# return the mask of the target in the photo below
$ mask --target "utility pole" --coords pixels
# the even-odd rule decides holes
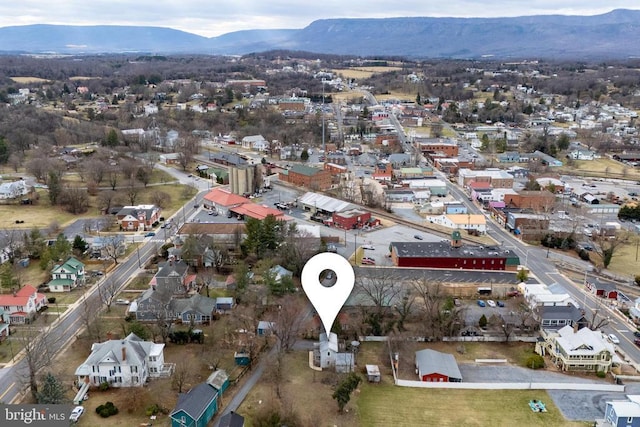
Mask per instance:
[[[325,103],[325,80],[326,79],[322,78],[322,131],[322,147],[324,162],[322,162],[326,164],[327,155],[326,151],[325,136],[325,113],[324,109]]]

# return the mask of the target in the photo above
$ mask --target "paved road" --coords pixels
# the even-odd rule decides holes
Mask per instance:
[[[48,348],[52,356],[60,352],[75,338],[77,333],[82,329],[82,304],[85,299],[90,304],[95,303],[100,299],[98,288],[109,279],[121,284],[121,290],[131,277],[135,277],[146,263],[158,250],[161,244],[158,238],[146,238],[136,252],[132,253],[127,259],[121,260],[119,265],[99,281],[96,285],[89,287],[79,301],[74,304],[40,336],[48,342]],[[27,370],[27,365],[24,359],[20,359],[18,354],[15,363],[4,367],[0,372],[0,402],[15,403],[21,399],[22,385],[17,378],[22,378]],[[208,186],[207,182],[197,182],[177,171],[159,165],[161,169],[165,170],[184,184],[192,185],[202,191],[193,199],[187,202],[185,206],[173,217],[190,218],[196,211],[193,207],[194,201],[203,196]]]

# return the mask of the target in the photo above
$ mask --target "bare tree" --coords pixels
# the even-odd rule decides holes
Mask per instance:
[[[69,186],[65,188],[60,196],[60,202],[66,206],[67,211],[74,214],[78,214],[86,212],[88,210],[89,202],[89,195],[87,190],[81,188]]]
[[[279,351],[288,352],[292,350],[293,346],[298,339],[302,328],[303,315],[305,307],[297,296],[293,295],[287,295],[280,299],[278,306],[278,311],[274,317],[274,327],[272,331],[278,340]]]
[[[412,289],[416,294],[417,301],[416,308],[425,336],[436,339],[440,339],[445,336],[452,335],[462,326],[463,318],[463,311],[451,303],[451,298],[445,295],[440,282],[429,282],[425,277],[411,282]]]
[[[140,189],[137,185],[135,179],[131,178],[126,188],[126,196],[130,205],[135,205],[139,195]]]
[[[372,269],[357,275],[355,286],[355,292],[362,300],[362,306],[364,321],[370,325],[370,333],[376,335],[383,335],[387,333],[390,325],[385,325],[384,321],[391,313],[391,308],[397,301],[402,291],[402,286],[398,278],[393,271],[386,269]]]
[[[99,313],[101,308],[101,303],[99,299],[88,300],[86,296],[83,296],[79,306],[80,308],[80,318],[89,339],[96,341],[101,341],[103,330],[102,322],[98,320]]]
[[[173,388],[177,389],[178,393],[182,393],[184,388],[190,381],[193,376],[193,368],[191,364],[186,360],[182,357],[176,364],[174,372],[172,378],[172,384]]]
[[[52,342],[53,338],[50,327],[41,329],[31,326],[27,326],[12,338],[19,342],[23,349],[24,359],[24,367],[21,367],[22,373],[18,376],[29,388],[34,401],[37,401],[38,391],[38,374],[41,369],[51,364],[53,355],[50,350],[51,346],[55,343]]]
[[[124,254],[124,240],[122,235],[114,234],[112,235],[104,236],[102,239],[103,242],[102,251],[104,255],[113,261],[115,265],[118,265],[119,258]]]
[[[105,214],[109,214],[110,209],[116,198],[117,194],[114,190],[107,190],[106,191],[102,191],[98,194],[97,199],[98,206],[100,210],[104,212]]]
[[[162,208],[164,208],[168,207],[171,202],[171,196],[167,193],[162,191],[156,190],[158,191],[153,191],[150,195],[150,201],[154,204]]]
[[[98,285],[98,291],[100,299],[107,309],[107,312],[110,312],[111,306],[114,301],[119,289],[119,285],[115,282],[111,276],[109,276],[103,280],[103,282]]]
[[[178,142],[177,150],[179,154],[179,163],[183,170],[186,171],[190,164],[193,162],[194,156],[198,151],[199,142],[196,138],[190,136],[183,138]]]
[[[610,317],[607,313],[607,310],[604,304],[600,298],[596,298],[596,303],[594,308],[585,307],[583,310],[584,315],[587,320],[589,329],[594,330],[598,330],[610,323]]]

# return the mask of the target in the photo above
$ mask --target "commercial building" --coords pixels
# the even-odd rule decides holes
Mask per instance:
[[[330,188],[332,183],[332,176],[330,171],[328,170],[316,168],[304,165],[295,164],[288,170],[284,170],[279,173],[279,179],[297,186],[317,190],[325,190]]]

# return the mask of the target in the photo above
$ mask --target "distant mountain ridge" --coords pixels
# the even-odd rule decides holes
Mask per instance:
[[[85,54],[137,52],[163,54],[243,54],[275,50],[294,50],[328,54],[367,56],[399,56],[419,58],[479,58],[484,57],[513,58],[584,59],[640,57],[640,10],[617,9],[603,15],[585,16],[542,15],[507,18],[441,18],[325,19],[315,21],[303,29],[249,30],[228,33],[217,37],[209,38],[170,28],[154,27],[100,25],[96,26],[38,25],[0,27],[0,53],[40,53]]]

